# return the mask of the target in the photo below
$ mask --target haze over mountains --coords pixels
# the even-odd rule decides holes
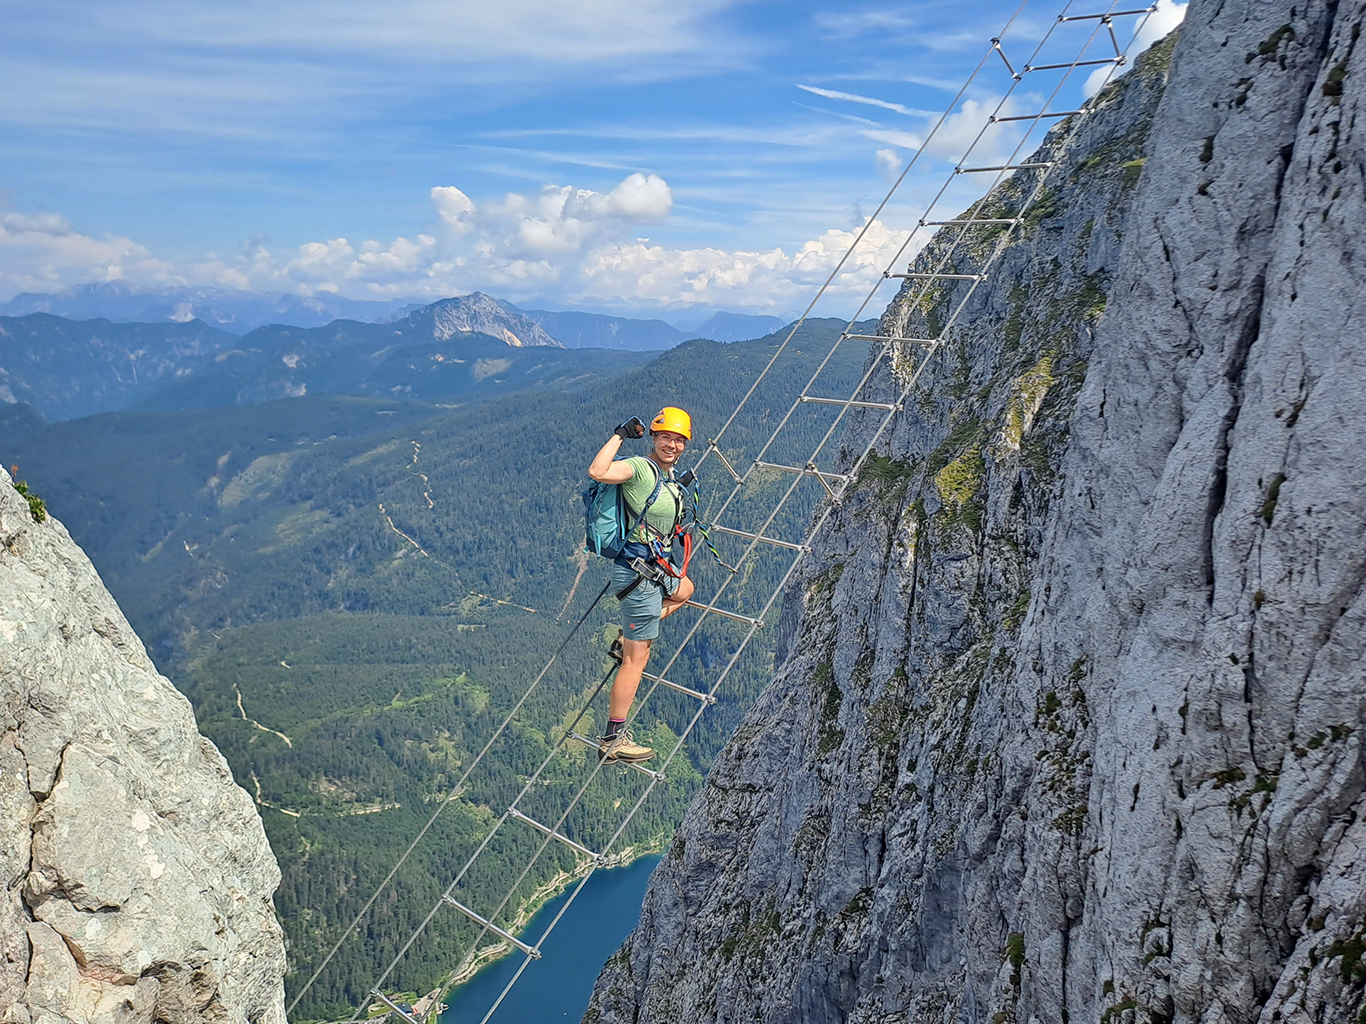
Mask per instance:
[[[187,322],[194,319],[238,335],[268,323],[286,323],[306,327],[322,326],[338,318],[373,321],[398,313],[408,304],[401,301],[379,302],[355,301],[327,294],[309,296],[255,293],[225,289],[179,287],[151,290],[140,289],[122,281],[78,285],[56,293],[22,293],[0,306],[0,315],[17,317],[35,313],[45,313],[77,320],[102,318],[117,322]]]
[[[782,325],[776,317],[714,313],[697,333],[689,334],[659,320],[643,321],[597,314],[525,311],[489,295],[474,293],[399,312],[373,322],[341,317],[319,326],[267,324],[240,336],[201,320],[121,323],[114,317],[76,320],[46,312],[0,318],[0,402],[29,404],[46,420],[60,420],[135,407],[164,410],[246,404],[309,394],[346,394],[436,401],[530,387],[561,386],[598,372],[622,370],[646,361],[649,354],[710,331],[713,340],[732,341],[761,336]],[[108,295],[132,309],[132,293],[114,288]],[[80,294],[93,302],[102,294],[93,288]]]
[[[323,293],[308,296],[210,288],[172,287],[144,290],[122,281],[82,284],[54,293],[22,293],[0,304],[0,316],[17,317],[45,313],[74,320],[106,319],[118,323],[186,323],[195,320],[239,336],[265,325],[282,324],[305,328],[321,327],[339,319],[371,323],[399,319],[425,306],[405,300],[361,301]],[[725,342],[760,337],[787,322],[778,316],[723,312],[702,306],[662,319],[642,319],[585,311],[554,311],[522,308],[490,296],[483,296],[511,315],[524,315],[566,346],[660,350],[696,337]]]

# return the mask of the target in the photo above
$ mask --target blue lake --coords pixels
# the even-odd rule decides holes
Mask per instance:
[[[586,1009],[594,983],[606,960],[615,952],[636,925],[649,876],[661,857],[651,855],[622,868],[595,871],[541,947],[542,959],[531,961],[489,1024],[578,1024]],[[512,954],[488,966],[448,995],[449,1008],[440,1018],[441,1024],[478,1024],[526,958],[517,950]],[[533,943],[564,905],[572,889],[543,906],[520,937]]]

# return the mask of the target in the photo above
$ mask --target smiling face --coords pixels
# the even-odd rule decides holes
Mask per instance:
[[[667,469],[673,467],[684,452],[687,440],[683,435],[670,431],[658,431],[653,433],[653,458],[661,466]]]

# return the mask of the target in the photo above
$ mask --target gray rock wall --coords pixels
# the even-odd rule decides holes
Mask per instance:
[[[829,525],[785,607],[779,671],[717,764],[652,882],[638,929],[600,977],[586,1021],[939,1022],[1357,1022],[1366,979],[1366,833],[1362,755],[1366,547],[1366,346],[1363,342],[1362,58],[1356,51],[1364,4],[1192,2],[1167,75],[1168,42],[1101,97],[1070,143],[1061,124],[1040,154],[1057,161],[1023,236],[969,306],[955,347],[932,370]],[[883,317],[884,334],[934,330],[956,298],[952,292],[914,308],[903,293]],[[1003,186],[991,202],[1008,211],[1033,180]],[[954,253],[960,272],[981,261],[989,238]],[[949,245],[939,238],[920,259],[928,267]],[[847,448],[860,451],[867,423],[854,425]],[[890,373],[877,383],[884,396],[900,389]]]
[[[0,849],[0,1021],[45,1024],[98,1022],[192,1024],[199,1021],[283,1024],[284,941],[270,900],[280,876],[255,809],[215,748],[198,733],[189,702],[158,672],[89,562],[58,521],[33,522],[28,505],[0,469]]]

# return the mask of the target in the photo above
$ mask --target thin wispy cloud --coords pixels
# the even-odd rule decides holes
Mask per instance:
[[[728,0],[506,0],[497,4],[410,0],[379,6],[354,0],[303,0],[283,7],[263,0],[45,0],[25,0],[6,11],[6,46],[0,49],[0,188],[11,192],[0,250],[0,301],[19,290],[51,290],[84,280],[190,280],[234,287],[424,297],[446,288],[640,302],[698,301],[691,279],[740,306],[779,302],[783,271],[799,280],[836,232],[863,220],[939,120],[939,107],[960,85],[1015,6],[1005,0],[984,0],[970,9],[942,0],[902,4],[813,0],[796,8]],[[994,66],[937,131],[901,191],[910,201],[935,194],[946,162],[980,133],[1009,76]],[[673,205],[652,220],[609,214],[639,180],[645,209],[660,210],[665,187]],[[462,233],[432,192],[455,188],[472,204]],[[1009,151],[1020,135],[990,126],[978,151]],[[1020,22],[1035,37],[1006,43],[1025,55],[1045,25]],[[636,268],[655,283],[623,285],[624,268]],[[894,204],[882,218],[888,224],[916,222]],[[949,195],[966,203],[973,183],[954,182]]]
[[[745,39],[710,36],[704,26],[734,0],[674,4],[656,0],[588,0],[570,5],[547,0],[509,0],[495,4],[400,0],[381,6],[352,0],[307,0],[282,6],[260,0],[241,0],[230,5],[147,0],[112,5],[91,0],[67,0],[62,4],[23,5],[6,12],[7,45],[0,54],[0,124],[55,125],[96,129],[116,122],[122,129],[184,138],[198,136],[289,145],[296,137],[335,131],[418,98],[444,97],[447,103],[490,102],[484,88],[501,90],[505,102],[590,72],[602,79],[627,82],[687,77],[740,59],[748,47]]]
[[[868,105],[896,112],[903,115],[915,117],[929,117],[938,116],[936,111],[921,110],[907,107],[901,104],[852,93],[828,89],[797,83],[796,87],[807,92],[826,98]]]
[[[870,129],[859,133],[864,137],[875,142],[891,145],[912,150],[918,150],[923,145],[923,137],[909,132],[889,129]]]
[[[794,105],[825,115],[854,123],[876,127],[880,123],[873,120],[856,115],[830,110],[825,108],[793,101]]]
[[[879,8],[861,8],[818,11],[814,16],[814,22],[827,37],[838,39],[849,39],[872,35],[884,39],[890,34],[896,36],[918,27],[924,17],[932,11],[934,4],[924,3],[916,9],[917,18],[907,6]]]

